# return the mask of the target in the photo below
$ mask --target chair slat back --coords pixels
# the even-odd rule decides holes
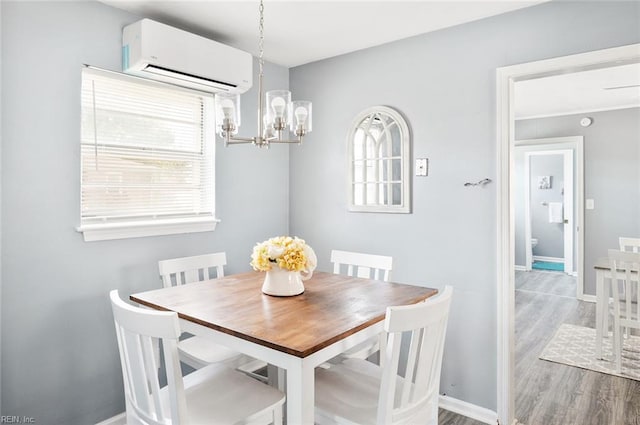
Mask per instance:
[[[388,307],[384,326],[387,337],[386,347],[381,352],[383,367],[377,417],[377,424],[413,423],[420,418],[422,422],[431,417],[437,418],[438,396],[443,352],[446,330],[453,289],[448,285],[439,296],[421,303],[407,306]],[[406,367],[404,379],[398,379],[399,371],[402,336],[406,331],[411,337],[409,349],[406,355]]]
[[[621,251],[630,251],[636,253],[640,252],[640,238],[624,237],[619,237],[619,243]]]
[[[224,267],[227,262],[225,252],[216,253],[187,257],[158,261],[159,269],[164,287],[168,287],[217,278],[224,277]],[[216,272],[215,278],[210,271],[211,268],[215,268]]]
[[[369,279],[389,281],[393,263],[393,257],[353,252],[336,250],[332,250],[331,255],[331,261],[334,265],[334,274],[341,274],[341,269],[346,266],[346,275]]]
[[[180,332],[177,314],[173,312],[163,312],[147,310],[132,306],[121,300],[117,290],[112,290],[110,296],[122,368],[128,421],[141,424],[164,425],[186,423],[186,402],[180,366],[178,358],[177,343]],[[168,385],[170,411],[166,411],[166,406],[161,402],[160,381],[158,375],[159,365],[154,351],[159,339],[163,342],[164,368]]]
[[[622,326],[628,326],[640,328],[640,292],[639,287],[640,253],[634,252],[627,252],[609,249],[609,257],[612,279],[611,279],[614,304],[614,315],[620,315]]]

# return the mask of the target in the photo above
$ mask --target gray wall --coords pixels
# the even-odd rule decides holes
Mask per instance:
[[[585,179],[584,198],[595,200],[595,210],[585,210],[585,228],[584,277],[586,294],[595,294],[595,275],[592,268],[597,258],[607,256],[607,249],[618,247],[618,236],[640,237],[640,107],[622,110],[537,119],[521,120],[516,123],[515,134],[517,140],[584,135],[584,165]],[[593,117],[593,124],[587,128],[579,126],[579,120],[585,116]]]
[[[276,146],[267,151],[243,145],[225,149],[219,141],[217,148],[217,206],[220,222],[215,232],[85,243],[74,227],[79,225],[80,201],[80,77],[83,63],[114,70],[120,69],[121,29],[138,17],[95,2],[2,2],[2,176],[2,322],[2,415],[33,416],[38,424],[92,424],[124,411],[123,389],[116,342],[107,291],[117,288],[125,298],[131,293],[159,287],[157,260],[224,250],[228,253],[228,273],[247,271],[254,242],[289,231],[288,146]],[[243,126],[239,133],[250,135],[256,131],[256,89],[243,96]],[[267,64],[266,73],[268,88],[288,88],[289,70]]]
[[[393,280],[441,288],[448,283],[455,287],[442,375],[441,391],[459,399],[492,409],[496,409],[496,186],[464,187],[464,182],[474,182],[486,177],[495,179],[496,162],[495,69],[504,66],[640,42],[638,19],[640,3],[634,2],[552,2],[518,11],[309,64],[291,69],[290,85],[297,98],[314,101],[314,129],[301,149],[292,149],[290,162],[291,212],[291,232],[308,240],[317,251],[320,270],[330,270],[329,253],[332,248],[391,255],[394,259]],[[413,158],[430,157],[430,176],[412,179],[413,214],[348,213],[347,206],[346,137],[351,120],[364,108],[381,104],[396,108],[407,117],[413,136]]]
[[[564,240],[563,223],[549,223],[549,210],[548,203],[553,202],[563,202],[563,196],[562,191],[564,184],[563,168],[564,164],[563,155],[535,155],[531,157],[530,164],[530,201],[532,237],[538,239],[538,244],[533,250],[533,255],[560,258],[564,258]],[[539,189],[538,184],[538,176],[551,176],[551,189]],[[543,203],[547,203],[546,207]]]

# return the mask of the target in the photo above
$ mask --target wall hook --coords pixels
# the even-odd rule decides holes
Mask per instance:
[[[489,178],[486,178],[474,183],[470,182],[465,183],[464,186],[480,186],[484,187],[487,184],[492,182],[493,181]]]

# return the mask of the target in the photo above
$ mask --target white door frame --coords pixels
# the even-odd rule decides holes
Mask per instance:
[[[640,62],[640,44],[624,46],[499,68],[496,70],[497,132],[497,174],[496,185],[497,195],[496,234],[497,321],[497,412],[501,424],[511,424],[515,421],[514,412],[514,312],[515,308],[514,283],[514,220],[512,196],[511,172],[513,157],[512,144],[515,139],[514,130],[513,86],[515,82],[559,74],[568,71],[577,71]]]

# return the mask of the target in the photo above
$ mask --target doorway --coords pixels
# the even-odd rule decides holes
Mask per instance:
[[[535,269],[542,270],[561,271],[569,274],[573,273],[573,191],[573,152],[569,150],[547,151],[525,151],[525,206],[524,210],[525,220],[525,246],[526,266],[527,270]]]
[[[561,271],[576,278],[576,288],[575,297],[580,300],[584,299],[584,152],[584,140],[582,136],[519,140],[514,142],[514,168],[513,173],[515,253],[514,269],[524,271],[536,269]],[[561,202],[562,223],[551,223],[549,202]],[[540,189],[540,177],[550,177],[549,188]],[[550,263],[550,267],[534,267],[535,261]],[[531,167],[531,162],[536,160],[543,163],[543,168]]]
[[[514,101],[514,83],[563,73],[611,67],[617,65],[640,62],[640,44],[621,47],[501,68],[497,69],[497,125],[498,177],[496,181],[499,201],[496,217],[498,230],[497,247],[498,256],[497,260],[498,346],[498,365],[497,372],[498,390],[497,399],[500,422],[504,424],[513,424],[515,419],[514,398],[514,319],[515,312],[514,285],[514,264],[515,256],[512,174],[515,133],[513,105]]]

